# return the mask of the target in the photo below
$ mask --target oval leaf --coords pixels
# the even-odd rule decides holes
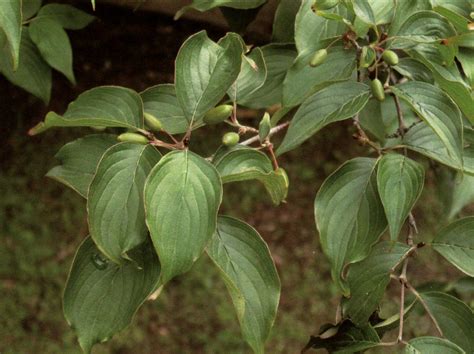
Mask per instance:
[[[240,148],[235,150],[231,150],[219,159],[216,164],[216,168],[222,179],[223,183],[242,181],[256,179],[263,183],[271,197],[273,202],[277,205],[285,199],[287,195],[288,187],[287,183],[284,177],[276,173],[273,169],[272,163],[268,157],[263,153],[253,149],[247,148]]]
[[[456,344],[468,353],[474,353],[474,338],[473,334],[474,324],[474,313],[467,305],[458,299],[450,295],[439,292],[428,292],[420,294],[430,310],[443,332],[443,336],[450,341]]]
[[[30,130],[29,134],[34,135],[42,132],[52,127],[104,126],[109,127],[121,127],[133,129],[139,129],[143,128],[143,104],[139,94],[130,89],[116,86],[100,86],[87,91],[78,96],[76,100],[69,104],[67,111],[62,116],[50,111],[46,116],[45,121],[38,124]]]
[[[254,228],[239,220],[225,216],[219,216],[217,230],[207,248],[207,253],[218,268],[226,284],[236,309],[242,332],[244,338],[256,353],[264,353],[264,344],[270,333],[271,328],[275,319],[280,295],[280,281],[267,245]]]
[[[130,143],[119,143],[107,150],[100,161],[97,170],[89,188],[87,205],[89,228],[91,236],[98,248],[110,259],[117,263],[122,263],[126,252],[144,242],[148,233],[145,221],[145,214],[143,202],[143,191],[146,178],[150,171],[158,162],[161,156],[157,149],[149,145],[142,145]]]
[[[402,99],[406,101],[415,111],[433,130],[439,137],[446,147],[451,157],[462,166],[463,135],[463,131],[461,115],[459,109],[445,93],[435,86],[424,82],[409,82],[392,87],[393,92]]]
[[[346,296],[351,292],[341,277],[341,272],[346,264],[362,260],[369,254],[371,247],[378,239],[387,226],[387,222],[383,213],[383,207],[377,194],[375,169],[377,160],[370,158],[356,158],[347,162],[326,179],[317,194],[314,206],[316,224],[318,229],[323,250],[330,260],[333,279]]]
[[[243,50],[241,39],[237,34],[230,33],[217,44],[209,39],[205,31],[201,31],[187,39],[179,50],[176,60],[175,78],[176,94],[190,126],[199,125],[200,121],[206,112],[217,104],[222,98],[227,90],[237,78],[240,72]]]
[[[163,126],[164,130],[171,134],[177,134],[186,132],[189,124],[180,105],[176,96],[176,91],[174,85],[170,84],[162,84],[151,87],[140,93],[144,106],[144,112],[150,114],[159,119]]]
[[[59,23],[48,19],[40,19],[32,22],[28,28],[31,39],[36,45],[45,61],[52,67],[65,75],[71,83],[75,84],[75,80],[72,66],[73,64],[72,50],[68,35]]]
[[[445,339],[440,338],[436,337],[420,337],[412,339],[407,343],[405,350],[405,354],[421,354],[425,353],[434,354],[465,354],[465,351],[455,344]]]
[[[456,221],[441,230],[437,236],[433,239],[432,244],[433,249],[434,249],[459,269],[468,275],[474,278],[474,217],[467,217]]]
[[[348,285],[351,296],[344,304],[344,314],[348,316],[356,325],[363,326],[367,324],[370,317],[377,308],[384,294],[386,288],[390,281],[390,274],[406,255],[410,248],[402,243],[392,243],[384,241],[376,245],[364,260],[349,267],[347,278]]]
[[[68,278],[63,297],[64,314],[70,326],[74,328],[81,346],[86,353],[90,353],[93,345],[97,343],[109,340],[112,336],[129,325],[136,311],[155,288],[158,282],[160,271],[159,261],[150,244],[145,247],[134,251],[134,258],[137,262],[128,262],[121,267],[112,263],[108,263],[95,246],[92,240],[89,236],[80,246],[75,256]]]
[[[401,229],[409,213],[418,199],[422,191],[424,182],[424,170],[423,166],[405,156],[397,154],[388,154],[383,156],[379,163],[377,175],[377,181],[378,189],[387,219],[392,240],[397,240]]]
[[[344,82],[332,85],[314,94],[306,99],[297,111],[291,122],[283,141],[277,150],[277,154],[280,155],[295,148],[316,133],[325,126],[333,122],[340,121],[351,117],[359,112],[366,104],[370,96],[369,86],[356,82]]]
[[[162,283],[164,284],[175,276],[183,273],[189,270],[202,252],[215,231],[218,209],[222,199],[222,183],[217,171],[209,162],[189,151],[177,151],[166,154],[153,169],[146,181],[145,192],[146,221],[156,250],[162,265]]]
[[[86,199],[87,193],[99,162],[106,150],[117,143],[116,136],[107,134],[93,134],[73,141],[63,146],[55,156],[60,161],[60,165],[54,167],[48,172],[46,176],[63,183],[77,192]]]

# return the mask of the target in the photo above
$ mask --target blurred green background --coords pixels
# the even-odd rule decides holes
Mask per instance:
[[[65,187],[43,176],[55,164],[54,155],[64,143],[94,131],[87,129],[54,129],[34,138],[26,135],[28,129],[42,119],[47,110],[62,111],[80,92],[95,86],[107,84],[126,86],[139,91],[156,84],[173,81],[174,59],[179,47],[186,37],[202,28],[202,24],[171,19],[158,15],[100,5],[97,14],[99,20],[85,30],[71,33],[77,86],[71,87],[59,74],[55,74],[51,104],[47,108],[39,101],[0,78],[1,145],[0,198],[0,353],[80,353],[74,334],[62,316],[61,293],[76,248],[87,234],[85,200]],[[282,157],[281,164],[287,170],[291,181],[287,203],[277,207],[273,207],[261,184],[251,183],[226,185],[222,212],[242,218],[257,228],[269,245],[281,278],[282,290],[279,312],[272,335],[268,342],[268,353],[298,353],[306,343],[310,334],[317,334],[320,324],[334,321],[338,297],[335,287],[331,284],[328,262],[319,247],[313,215],[314,196],[322,181],[344,161],[358,154],[366,154],[367,150],[353,142],[351,124],[342,123],[328,127],[301,148]],[[214,267],[204,256],[189,273],[170,282],[157,300],[145,303],[131,326],[108,343],[95,348],[95,353],[248,353],[249,349],[241,339],[238,325],[229,296]],[[443,181],[448,172],[435,166],[427,173],[426,186],[415,213],[420,231],[418,242],[431,239],[437,227],[445,224],[446,196],[451,191],[446,185],[436,188],[435,181]],[[435,281],[427,286],[438,287],[440,282],[454,281],[462,275],[429,249],[425,247],[410,265],[409,275],[415,285]],[[193,136],[193,148],[208,155],[217,148],[223,132],[221,128],[206,129]],[[408,320],[406,334],[411,335],[434,333],[429,322],[415,312]],[[381,310],[382,314],[391,315],[397,311],[399,286],[395,283],[390,286]],[[221,30],[207,27],[211,38],[216,39],[224,34]]]

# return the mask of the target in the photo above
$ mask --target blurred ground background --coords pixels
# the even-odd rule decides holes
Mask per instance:
[[[190,35],[202,28],[202,24],[185,21],[176,22],[165,16],[102,5],[97,10],[98,20],[85,30],[70,32],[74,53],[74,68],[79,85],[72,87],[55,72],[51,104],[47,107],[0,76],[0,275],[0,353],[80,353],[75,337],[62,316],[61,293],[76,248],[87,233],[85,200],[66,187],[43,176],[56,163],[53,156],[64,143],[94,131],[87,129],[55,129],[33,138],[26,135],[28,129],[42,119],[48,110],[63,112],[67,104],[83,91],[95,86],[109,84],[126,86],[139,91],[159,83],[173,82],[174,59],[181,43]],[[268,243],[278,268],[282,284],[281,302],[275,326],[267,345],[268,353],[297,353],[305,344],[310,334],[316,334],[321,324],[333,321],[338,298],[335,288],[331,285],[328,263],[321,251],[317,240],[313,216],[313,202],[316,191],[326,176],[345,160],[365,151],[352,140],[351,124],[331,125],[301,148],[282,157],[281,164],[287,169],[291,182],[287,203],[275,208],[261,186],[255,183],[226,185],[223,212],[242,218],[257,228]],[[241,339],[237,320],[223,283],[204,256],[190,273],[171,282],[156,301],[147,303],[140,309],[132,325],[108,343],[95,348],[95,353],[249,353],[248,349]],[[419,240],[428,240],[433,236],[435,224],[444,224],[444,205],[434,184],[435,175],[427,173],[427,185],[415,212],[420,230]],[[416,285],[431,280],[439,282],[456,280],[461,274],[425,247],[418,259],[410,263],[410,276]],[[201,130],[194,138],[196,150],[209,154],[218,146],[222,130],[216,128]],[[415,313],[409,320],[406,334],[424,334],[431,330],[429,322]],[[381,312],[389,316],[397,309],[398,286],[393,283]],[[223,35],[223,30],[206,26],[211,38],[217,39]],[[249,43],[261,44],[249,35]]]

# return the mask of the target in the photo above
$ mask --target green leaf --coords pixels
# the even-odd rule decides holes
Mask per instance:
[[[359,326],[364,326],[368,321],[373,312],[376,310],[384,294],[386,288],[390,281],[390,274],[408,253],[410,249],[407,245],[400,243],[393,243],[384,241],[377,244],[366,258],[360,262],[350,266],[347,276],[347,281],[350,292],[350,298],[343,304],[344,314],[350,318],[352,322]]]
[[[397,49],[407,49],[423,43],[434,43],[439,41],[456,35],[456,31],[453,27],[444,17],[437,13],[432,11],[421,11],[411,14],[401,26],[395,38],[390,41],[389,47]]]
[[[400,313],[397,313],[385,319],[380,319],[380,321],[373,325],[373,327],[381,337],[387,332],[399,327],[400,321]],[[405,304],[403,318],[406,319],[407,317],[415,307],[418,300],[416,299],[409,304]]]
[[[466,174],[462,174],[458,172],[457,177],[454,182],[451,205],[450,206],[448,217],[450,219],[454,218],[466,205],[474,201],[474,177]]]
[[[284,178],[273,170],[272,161],[263,153],[254,149],[248,148],[240,148],[228,152],[215,163],[216,168],[222,179],[223,183],[242,181],[256,179],[260,181],[265,187],[272,199],[273,203],[277,205],[285,199],[288,191],[288,186]]]
[[[373,26],[377,25],[376,24],[376,21],[374,13],[370,4],[367,0],[353,0],[352,3],[354,11],[357,17],[361,19],[364,22]]]
[[[82,197],[87,198],[87,193],[99,162],[106,150],[117,143],[116,136],[107,134],[96,134],[83,137],[73,141],[63,146],[55,156],[60,161],[60,165],[54,167],[45,175],[64,184],[79,193]]]
[[[295,148],[316,133],[325,126],[331,123],[349,118],[358,113],[366,104],[370,96],[370,91],[368,86],[359,82],[347,81],[349,82],[337,83],[327,87],[307,98],[299,108],[292,119],[287,132],[281,144],[277,150],[277,154],[280,155]]]
[[[398,72],[409,79],[413,81],[421,81],[426,82],[432,84],[434,81],[433,76],[430,70],[423,64],[419,61],[415,59],[406,57],[400,59],[399,63],[395,66],[393,68]]]
[[[217,212],[222,199],[222,183],[218,173],[214,167],[204,159],[189,151],[176,151],[166,154],[149,174],[145,186],[145,199],[146,221],[156,250],[162,265],[162,284],[164,284],[175,276],[188,271],[196,260],[200,256],[216,229]]]
[[[470,13],[472,10],[472,4],[470,0],[430,0],[431,5],[435,8],[436,7],[442,6],[447,9],[455,13],[465,17],[469,17]]]
[[[140,93],[144,106],[144,112],[150,114],[159,119],[163,126],[164,130],[171,134],[185,133],[188,127],[188,122],[180,105],[177,99],[174,84],[161,84],[149,88]]]
[[[472,128],[464,127],[464,134],[465,146],[463,152],[463,166],[458,161],[451,158],[445,146],[438,136],[433,131],[429,126],[424,123],[418,123],[410,129],[404,137],[402,146],[404,146],[412,150],[424,155],[445,165],[454,169],[461,171],[470,175],[474,175],[474,131]]]
[[[156,287],[160,273],[160,265],[158,259],[150,246],[145,247],[135,250],[134,254],[135,262],[128,262],[121,267],[109,262],[103,257],[95,246],[89,236],[80,246],[74,259],[68,278],[63,298],[63,307],[65,316],[70,326],[74,328],[84,352],[90,353],[93,345],[97,343],[107,341],[115,334],[129,325],[136,311]]]
[[[460,270],[474,278],[474,217],[467,217],[462,219],[457,220],[441,230],[437,236],[433,239],[432,244],[433,249],[439,253]]]
[[[355,51],[336,46],[329,49],[327,57],[324,62],[316,67],[312,67],[308,64],[312,56],[299,56],[288,72],[283,83],[283,105],[289,107],[301,104],[307,96],[322,88],[328,84],[349,79],[356,68],[357,57]]]
[[[317,349],[324,348],[331,353],[355,353],[362,352],[370,348],[378,346],[380,342],[380,339],[376,331],[368,324],[362,327],[358,327],[349,320],[344,320],[343,322],[335,326],[331,324],[326,326],[324,330],[317,336],[311,336],[310,340],[302,351],[302,353],[311,348]]]
[[[269,44],[261,48],[266,66],[267,70],[267,76],[263,86],[254,92],[249,97],[240,100],[239,104],[252,108],[266,108],[275,104],[281,103],[282,100],[283,88],[282,84],[288,69],[291,66],[296,55],[293,45],[283,44]]]
[[[48,101],[49,103],[52,81],[51,67],[44,61],[35,45],[30,39],[27,29],[22,31],[20,50],[20,59],[18,69],[14,72],[8,55],[6,54],[7,48],[0,49],[0,71],[9,81],[25,90],[44,101],[47,105]]]
[[[474,86],[474,49],[462,48],[460,48],[458,54],[457,53],[457,58],[461,65],[464,73],[466,76],[470,84],[471,88],[473,88]]]
[[[36,45],[45,61],[52,67],[65,75],[71,83],[75,84],[75,80],[72,66],[73,64],[72,50],[68,35],[64,30],[59,23],[51,20],[44,19],[42,20],[33,21],[29,27],[29,33],[32,40]]]
[[[395,11],[394,16],[391,22],[389,30],[389,36],[394,36],[399,32],[400,28],[407,18],[413,14],[419,11],[424,10],[430,10],[431,8],[430,0],[405,0],[401,1],[395,1]]]
[[[464,303],[458,299],[450,295],[439,292],[427,292],[421,294],[421,296],[439,325],[439,326],[443,332],[443,336],[450,341],[456,344],[468,353],[474,353],[474,336],[472,336],[474,325],[474,315],[471,309]]]
[[[382,24],[386,24],[391,22],[394,15],[394,2],[391,0],[368,0],[368,4],[369,3],[375,18],[375,22],[377,25]]]
[[[210,10],[219,7],[228,7],[236,9],[249,9],[256,8],[264,4],[268,0],[192,0],[192,4],[185,6],[178,11],[175,16],[175,19],[177,19],[183,15],[183,14],[192,9],[202,12]]]
[[[417,47],[417,49],[409,52],[409,55],[418,60],[431,70],[436,81],[439,85],[455,102],[461,110],[471,122],[474,122],[474,101],[471,96],[471,91],[468,85],[466,85],[455,64],[449,67],[444,65],[439,50],[434,46],[429,45]]]
[[[177,98],[184,112],[190,126],[199,125],[205,113],[216,105],[222,98],[227,90],[237,78],[240,72],[243,49],[240,37],[234,33],[230,33],[220,41],[220,45],[210,40],[204,30],[186,39],[179,51],[176,60],[175,82]]]
[[[61,24],[64,29],[75,30],[79,30],[84,28],[92,22],[95,18],[94,16],[90,15],[85,12],[74,7],[70,5],[53,3],[54,4],[48,4],[42,7],[35,18],[34,21],[42,19],[48,19],[52,20]]]
[[[407,343],[405,350],[405,354],[421,354],[425,353],[434,354],[463,354],[467,353],[457,345],[445,339],[440,338],[436,337],[430,337],[426,336],[412,339]]]
[[[13,65],[13,70],[16,71],[19,65],[20,50],[22,33],[22,20],[21,1],[15,0],[5,0],[0,2],[0,28],[6,36],[9,46],[10,56],[11,62],[5,59],[1,60]]]
[[[294,36],[295,18],[298,11],[301,5],[302,0],[281,0],[279,3],[275,13],[273,24],[272,39],[273,42],[288,43],[294,42]]]
[[[368,255],[373,244],[377,241],[387,225],[381,202],[377,193],[375,168],[377,163],[377,159],[367,158],[355,158],[345,163],[331,175],[325,181],[317,193],[314,206],[315,218],[323,250],[331,262],[331,271],[333,279],[345,295],[349,295],[349,289],[341,277],[341,273],[346,264],[360,261]]]
[[[157,149],[150,145],[143,145],[131,143],[121,143],[115,145],[106,151],[99,163],[94,177],[89,188],[87,202],[89,230],[92,238],[103,254],[116,263],[121,264],[127,257],[126,253],[146,240],[148,232],[145,220],[145,213],[143,201],[143,193],[145,181],[150,171],[158,162],[161,156]]]
[[[217,229],[207,248],[207,253],[219,270],[225,282],[235,307],[243,336],[255,353],[264,353],[264,344],[269,335],[275,319],[280,295],[280,281],[268,247],[257,231],[247,224],[237,219],[226,216],[219,216]]]
[[[445,146],[450,156],[462,166],[463,135],[463,131],[461,115],[457,107],[448,96],[437,87],[427,83],[419,82],[408,82],[391,88],[396,95],[407,102],[414,110],[433,130],[439,137]]]
[[[24,21],[29,19],[37,13],[40,8],[42,4],[42,0],[23,0],[21,1],[22,9],[22,20]]]
[[[84,92],[74,101],[70,103],[66,111],[62,116],[52,112],[48,113],[44,121],[39,123],[30,130],[29,134],[32,135],[38,134],[52,127],[106,126],[107,127],[120,127],[132,129],[141,129],[144,127],[143,118],[143,104],[139,94],[132,90],[127,88],[116,86],[100,86]]]
[[[401,229],[409,213],[418,199],[422,191],[424,182],[424,169],[422,165],[400,154],[387,154],[382,157],[379,163],[377,174],[377,181],[378,189],[388,222],[392,242],[397,240]]]
[[[469,30],[468,28],[469,20],[461,15],[444,6],[434,6],[433,10],[446,18],[453,24],[457,31],[461,33],[464,32],[468,32]]]
[[[267,70],[262,50],[257,47],[247,56],[243,56],[241,71],[235,83],[228,89],[227,93],[233,102],[234,101],[238,102],[252,97],[253,93],[264,85],[267,75]]]

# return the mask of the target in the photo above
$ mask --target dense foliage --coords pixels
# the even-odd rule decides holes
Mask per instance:
[[[170,280],[189,271],[198,257],[208,256],[220,272],[234,304],[244,339],[256,353],[262,353],[277,312],[281,282],[267,246],[256,230],[242,220],[219,214],[224,184],[255,179],[263,184],[275,206],[285,200],[290,179],[278,162],[278,156],[296,148],[332,122],[353,120],[356,142],[366,147],[366,155],[349,160],[332,173],[317,192],[313,209],[322,248],[331,265],[332,279],[342,295],[334,323],[323,326],[318,334],[311,337],[304,350],[323,347],[332,352],[356,352],[375,347],[404,344],[406,352],[474,353],[474,313],[469,306],[448,292],[417,290],[409,281],[409,260],[430,246],[467,276],[474,277],[474,217],[465,217],[439,229],[438,235],[428,245],[417,241],[418,230],[413,209],[423,189],[427,161],[435,161],[456,171],[460,179],[453,192],[452,218],[469,198],[465,195],[474,181],[474,160],[473,49],[472,4],[467,0],[315,0],[281,0],[275,15],[272,43],[256,48],[232,31],[215,43],[203,30],[185,40],[176,58],[175,83],[159,84],[139,93],[125,87],[101,86],[82,93],[62,114],[51,112],[29,132],[34,135],[55,127],[91,127],[100,131],[66,144],[57,154],[60,164],[47,175],[67,185],[87,199],[89,234],[77,251],[64,292],[64,313],[85,352],[90,352],[93,345],[107,340],[130,323],[134,314],[146,298],[156,299]],[[25,30],[21,25],[41,7],[41,3],[26,16],[14,0],[0,4],[0,24],[6,36],[2,48],[12,52],[12,63],[4,58],[1,70],[12,81],[22,86],[9,72],[20,74],[27,54],[19,48],[22,42],[32,40],[47,63],[73,80],[68,61],[50,61],[66,51],[56,45],[56,39],[38,35],[42,29],[78,29],[73,17],[41,20],[42,7]],[[189,150],[194,131],[212,124],[228,124],[230,131],[222,137],[222,146],[211,156],[201,156]],[[189,7],[203,12],[221,6],[229,22],[264,4],[266,0],[195,0]],[[432,322],[438,337],[405,338],[403,328],[411,310],[420,305]],[[378,307],[391,280],[400,282],[400,311],[389,318],[379,318]],[[262,119],[252,127],[239,122],[240,107],[262,110]],[[395,341],[383,341],[384,333],[399,328]],[[285,135],[276,149],[272,141],[281,132]],[[91,17],[81,17],[85,26]]]

